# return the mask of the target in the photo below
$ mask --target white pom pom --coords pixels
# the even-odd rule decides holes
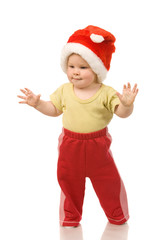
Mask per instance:
[[[103,36],[95,34],[91,34],[90,37],[92,41],[96,43],[100,43],[104,41],[104,40]]]

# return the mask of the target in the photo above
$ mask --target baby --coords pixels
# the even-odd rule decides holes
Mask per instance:
[[[91,182],[103,209],[110,223],[119,225],[125,223],[129,218],[127,198],[125,188],[116,166],[110,150],[111,138],[107,126],[111,120],[114,113],[118,116],[122,118],[128,117],[133,111],[133,104],[138,91],[136,83],[132,90],[130,83],[124,86],[122,94],[118,93],[111,87],[107,86],[102,83],[105,78],[110,66],[112,54],[115,50],[114,42],[115,38],[111,33],[95,26],[89,26],[84,29],[79,30],[73,33],[64,47],[61,56],[61,66],[63,70],[67,75],[69,82],[62,85],[50,96],[50,101],[44,101],[40,99],[40,94],[36,95],[30,90],[26,88],[20,90],[26,96],[17,96],[23,100],[19,102],[33,107],[42,113],[54,117],[63,114],[63,131],[59,138],[59,154],[57,171],[58,181],[61,188],[60,215],[60,226],[78,226],[81,220],[85,188],[85,181],[86,177],[90,178]]]

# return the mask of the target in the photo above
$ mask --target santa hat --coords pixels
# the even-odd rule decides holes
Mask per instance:
[[[95,26],[90,25],[83,29],[78,30],[73,33],[70,37],[67,43],[64,47],[61,54],[61,66],[64,72],[66,73],[67,69],[67,61],[69,56],[74,53],[78,54],[89,64],[93,71],[97,74],[98,78],[98,81],[101,82],[106,78],[106,75],[110,67],[111,57],[112,59],[112,53],[115,52],[115,48],[114,43],[116,39],[115,38],[111,33],[105,30]]]

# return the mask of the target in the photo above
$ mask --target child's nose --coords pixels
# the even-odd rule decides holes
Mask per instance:
[[[74,68],[74,73],[75,75],[79,75],[79,68]]]

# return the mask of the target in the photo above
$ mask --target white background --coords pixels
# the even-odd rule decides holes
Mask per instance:
[[[130,240],[147,238],[152,239],[152,225],[153,205],[152,184],[153,180],[152,167],[152,123],[153,119],[152,108],[152,92],[153,82],[152,69],[153,41],[152,24],[153,20],[152,13],[152,1],[130,0],[85,1],[59,0],[54,1],[40,0],[0,0],[0,7],[0,127],[0,240],[12,239],[45,240],[54,239],[67,240],[71,239],[85,240],[89,239],[100,240]],[[107,221],[89,180],[87,179],[83,218],[81,227],[77,229],[60,229],[58,222],[58,214],[60,191],[56,178],[57,150],[58,137],[62,127],[62,117],[51,118],[41,114],[28,106],[18,104],[17,94],[20,94],[19,88],[27,87],[36,93],[41,93],[42,99],[49,100],[49,95],[59,86],[68,80],[60,67],[60,53],[69,36],[77,29],[85,27],[90,24],[95,25],[114,33],[116,40],[116,52],[113,56],[110,70],[105,83],[121,92],[123,84],[130,81],[133,86],[136,81],[139,88],[139,93],[136,100],[133,115],[126,119],[121,119],[115,116],[109,126],[109,130],[113,138],[112,151],[117,165],[126,187],[129,201],[130,215],[128,237],[126,233],[127,226],[115,228],[108,225],[104,231]]]

